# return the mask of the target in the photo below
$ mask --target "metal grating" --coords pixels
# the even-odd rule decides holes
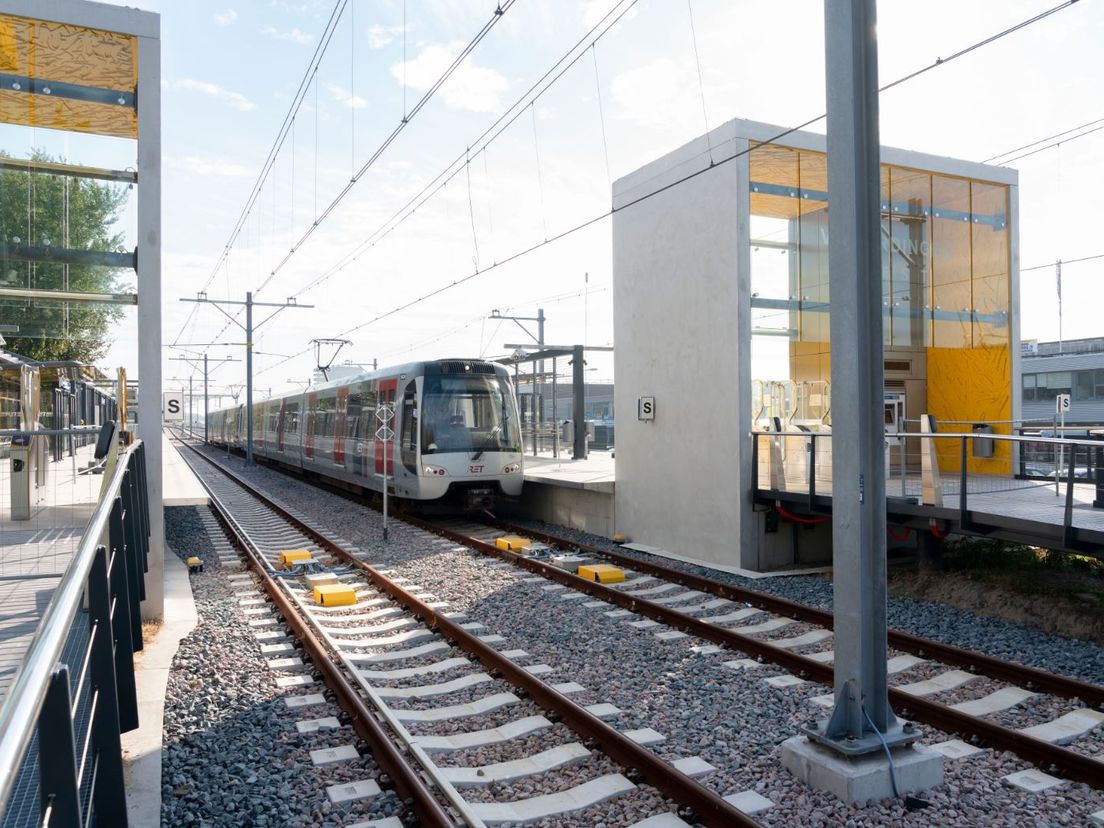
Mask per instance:
[[[40,824],[39,803],[40,798],[38,764],[39,750],[37,733],[28,748],[23,764],[19,770],[7,810],[0,822],[0,828],[34,828]],[[75,618],[66,643],[63,655],[64,662],[70,666],[70,693],[74,692],[80,677],[82,662],[87,651],[89,639],[87,612],[81,611]],[[89,717],[91,705],[90,680],[86,679],[84,689],[77,701],[74,723],[74,735],[78,760],[90,723]],[[88,761],[81,783],[81,806],[87,816],[91,795],[91,776],[92,762]]]

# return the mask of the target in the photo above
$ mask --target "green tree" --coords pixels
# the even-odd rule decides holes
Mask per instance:
[[[15,245],[115,252],[124,242],[123,234],[113,231],[127,197],[127,187],[88,179],[0,168],[0,286],[107,293],[117,293],[129,290],[118,269],[102,266],[30,262],[9,257]],[[4,335],[7,351],[36,360],[73,360],[90,363],[104,357],[113,340],[112,329],[125,313],[119,305],[15,299],[0,297],[0,324],[19,325],[20,333]],[[32,159],[41,162],[58,161],[36,150]]]

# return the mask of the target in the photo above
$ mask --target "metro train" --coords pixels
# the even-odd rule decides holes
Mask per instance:
[[[518,496],[522,490],[523,459],[517,403],[510,377],[504,366],[479,360],[450,359],[412,363],[350,377],[295,393],[272,397],[253,404],[254,455],[280,464],[380,493],[386,469],[389,494],[414,501],[465,501],[468,508],[487,507],[497,495]],[[244,450],[247,430],[245,404],[210,413],[207,426],[211,443]],[[386,425],[394,432],[388,441],[380,439],[382,420],[376,415],[380,403],[389,403],[394,416]]]

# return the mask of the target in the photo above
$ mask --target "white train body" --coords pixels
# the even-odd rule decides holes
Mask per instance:
[[[435,500],[447,497],[489,498],[496,494],[519,495],[523,486],[521,440],[516,400],[509,374],[503,366],[478,360],[440,360],[414,363],[343,379],[329,384],[256,402],[252,410],[255,456],[376,491],[382,491],[386,461],[389,491],[396,496],[413,500]],[[210,413],[208,424],[210,442],[244,450],[246,438],[245,405]],[[391,402],[395,418],[388,423],[395,435],[386,441],[376,436],[382,423],[377,416],[378,405]]]

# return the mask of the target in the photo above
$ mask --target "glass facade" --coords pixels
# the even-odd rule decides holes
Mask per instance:
[[[886,391],[905,395],[905,416],[912,421],[927,412],[956,431],[972,422],[1011,420],[1009,187],[1005,185],[885,164],[881,165],[881,225]],[[752,372],[756,379],[785,381],[794,385],[794,398],[801,397],[801,389],[830,382],[827,168],[824,153],[775,145],[755,145],[749,156],[751,233]],[[994,459],[970,458],[971,471],[1010,471],[1010,456],[998,453]],[[948,454],[944,469],[957,468],[958,459]],[[830,411],[822,420],[830,425]]]

